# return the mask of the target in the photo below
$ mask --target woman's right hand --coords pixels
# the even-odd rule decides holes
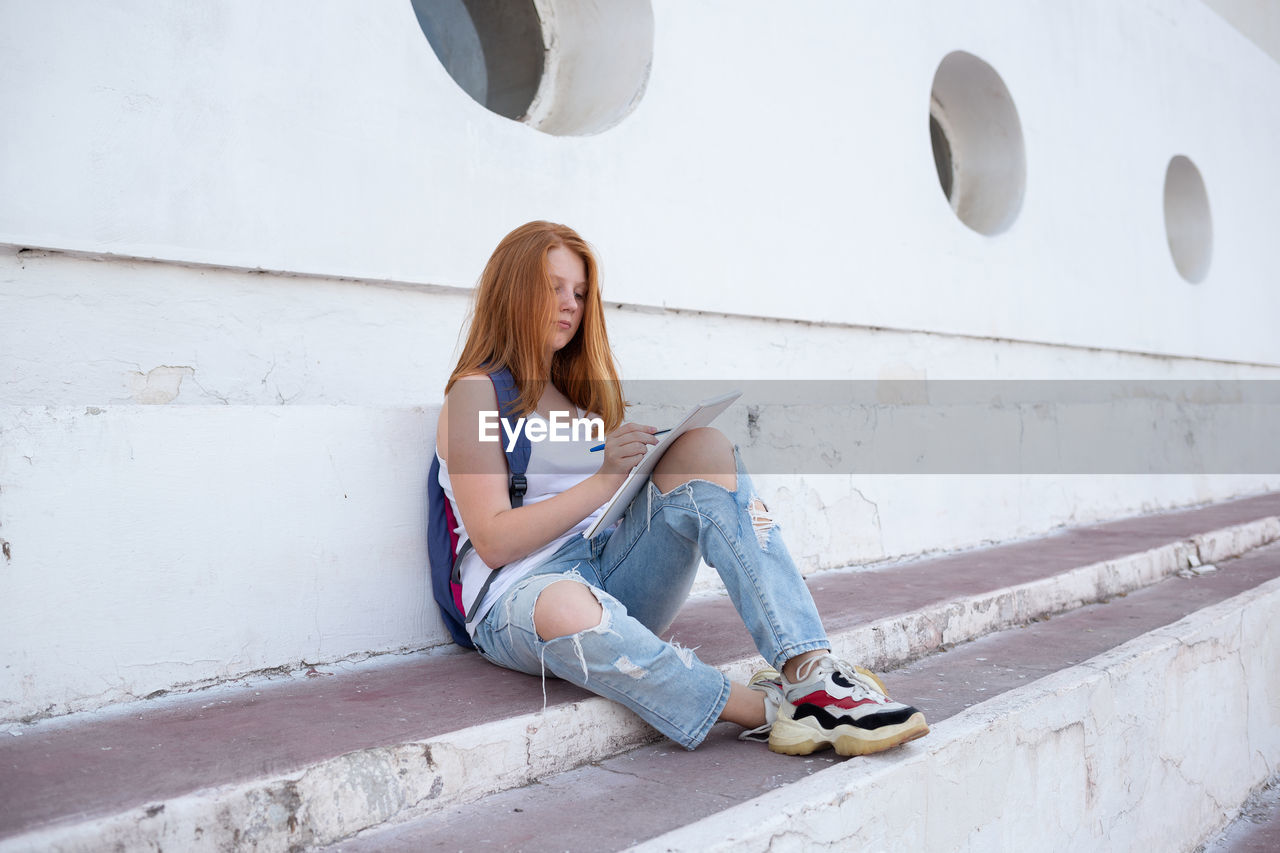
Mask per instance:
[[[622,480],[644,457],[649,446],[657,444],[656,427],[631,423],[624,423],[605,438],[604,459],[601,464],[600,473],[617,478],[619,486]]]

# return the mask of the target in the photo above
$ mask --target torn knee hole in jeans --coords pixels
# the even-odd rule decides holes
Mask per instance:
[[[582,669],[583,685],[587,684],[589,677],[589,670],[582,644],[583,639],[591,635],[618,634],[612,628],[612,614],[600,590],[588,583],[575,571],[563,580],[578,580],[595,596],[600,605],[601,610],[600,621],[595,625],[578,632],[548,639],[542,642],[539,657],[541,673],[544,711],[546,706],[546,692],[545,681],[546,675],[545,654],[551,644],[569,641],[573,648],[575,656]],[[536,630],[536,620],[531,619]]]
[[[774,522],[772,517],[763,501],[757,497],[753,497],[748,504],[748,510],[753,530],[756,536],[759,546],[763,550],[767,550],[769,535],[774,526]]]
[[[686,494],[691,503],[701,532],[703,524],[703,517],[699,509],[693,487],[694,480],[690,480],[665,493],[659,492],[659,498],[668,498],[679,492]],[[652,508],[653,492],[657,487],[655,483],[653,488],[646,490],[647,503],[646,508],[646,531],[650,530],[653,516]],[[697,482],[708,482],[700,480]]]

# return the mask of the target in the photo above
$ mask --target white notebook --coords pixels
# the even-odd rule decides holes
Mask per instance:
[[[741,396],[741,391],[733,391],[698,403],[675,427],[653,446],[631,472],[597,519],[582,535],[586,538],[591,538],[623,516],[630,503],[647,482],[655,466],[672,443],[686,431],[706,426]]]

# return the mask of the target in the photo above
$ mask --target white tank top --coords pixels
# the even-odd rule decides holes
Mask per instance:
[[[559,494],[584,480],[598,470],[602,460],[602,452],[590,452],[590,448],[600,443],[598,439],[576,441],[549,441],[533,442],[526,476],[527,484],[524,505],[531,505]],[[547,560],[573,536],[580,536],[595,520],[602,510],[603,504],[568,531],[529,555],[506,565],[493,581],[480,605],[479,614],[472,620],[472,603],[492,571],[473,549],[467,552],[459,566],[463,589],[462,599],[468,610],[468,631],[472,629],[504,592],[520,579]],[[456,504],[446,462],[440,458],[439,482],[452,507],[457,524],[458,545],[459,551],[468,537]],[[528,419],[546,420],[533,412]]]

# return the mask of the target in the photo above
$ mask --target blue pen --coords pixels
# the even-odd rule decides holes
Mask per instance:
[[[603,450],[606,444],[602,443],[601,444],[594,446],[590,448],[590,452],[595,452]],[[671,431],[669,427],[668,429],[660,430],[652,434],[656,436],[665,434]]]

